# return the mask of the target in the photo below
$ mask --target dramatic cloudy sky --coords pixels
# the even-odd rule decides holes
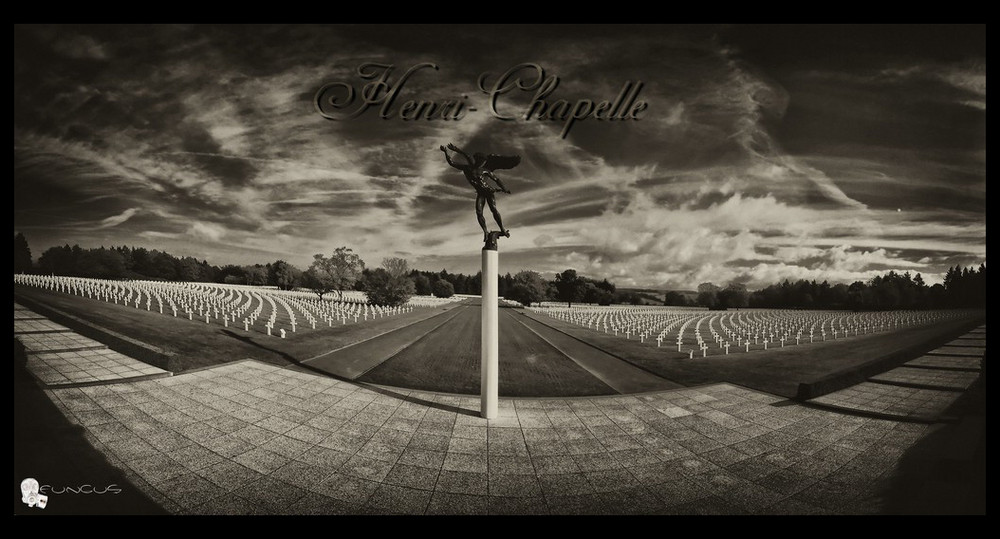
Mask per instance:
[[[459,172],[447,166],[437,146],[453,142],[474,151],[520,154],[522,165],[500,174],[514,194],[497,197],[511,239],[501,241],[501,271],[574,269],[624,285],[679,288],[738,279],[754,287],[788,277],[850,282],[892,269],[922,274],[935,283],[948,266],[986,261],[985,121],[986,101],[985,26],[975,27],[527,27],[15,26],[14,136],[15,232],[24,232],[36,256],[53,244],[147,246],[220,264],[287,260],[305,268],[312,254],[350,245],[373,267],[385,256],[403,256],[419,269],[476,272],[482,238],[474,214],[474,194]],[[560,139],[561,121],[498,121],[475,85],[480,73],[496,74],[523,62],[536,62],[561,81],[551,100],[612,100],[626,80],[644,82],[640,98],[649,104],[637,122],[581,121]],[[458,121],[381,119],[373,109],[350,121],[330,121],[317,114],[312,97],[325,82],[363,83],[355,70],[367,61],[395,65],[394,77],[416,62],[434,62],[440,69],[419,71],[400,91],[399,100],[461,100],[477,109]],[[521,113],[529,93],[517,91],[498,100],[503,113]]]

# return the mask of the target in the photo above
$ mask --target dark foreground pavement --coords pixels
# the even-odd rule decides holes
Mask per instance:
[[[147,513],[194,514],[776,514],[985,514],[985,401],[975,385],[949,409],[956,422],[927,422],[801,403],[726,383],[632,395],[589,397],[501,399],[499,416],[493,421],[478,417],[479,398],[370,386],[253,361],[241,361],[167,378],[37,390],[19,369],[15,389],[15,478],[33,477],[54,487],[87,484],[99,489],[111,483],[121,488],[121,495],[50,495],[47,509],[26,508],[16,497],[15,513],[52,514],[60,511],[91,514]]]

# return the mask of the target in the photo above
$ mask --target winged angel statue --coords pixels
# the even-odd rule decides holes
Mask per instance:
[[[490,154],[474,153],[471,157],[465,152],[454,144],[446,146],[439,146],[440,150],[445,153],[445,157],[449,165],[462,171],[468,181],[477,192],[476,207],[477,219],[484,233],[484,242],[490,242],[489,233],[483,213],[484,204],[488,204],[496,222],[501,230],[499,234],[510,238],[509,231],[504,228],[501,217],[496,206],[495,193],[499,191],[509,194],[511,193],[493,171],[500,169],[511,169],[517,166],[521,160],[520,156],[509,156]],[[449,154],[448,150],[462,156],[467,163],[456,163]],[[491,180],[496,186],[490,184]]]

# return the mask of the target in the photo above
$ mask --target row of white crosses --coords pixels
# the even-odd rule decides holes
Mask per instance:
[[[649,312],[643,312],[641,308],[630,308],[609,310],[599,307],[582,306],[575,308],[551,308],[543,311],[550,315],[563,320],[607,333],[612,333],[616,336],[623,335],[627,340],[637,336],[642,343],[658,330],[671,325],[679,320],[680,316],[675,314],[653,314],[653,318],[649,318]]]
[[[330,327],[335,319],[343,324],[396,315],[413,311],[414,305],[408,304],[400,307],[388,308],[366,304],[363,294],[351,291],[343,293],[343,299],[321,301],[312,293],[284,291],[247,286],[204,283],[182,283],[143,281],[119,281],[73,277],[15,274],[15,283],[78,295],[137,308],[145,307],[147,311],[152,311],[154,306],[163,315],[166,308],[170,315],[211,323],[214,319],[224,327],[242,320],[243,330],[250,332],[267,306],[269,312],[264,327],[269,336],[275,328],[283,338],[287,335],[285,329],[275,327],[278,323],[278,305],[281,305],[293,333],[303,318],[314,330],[318,319],[327,320]],[[439,305],[462,298],[447,299],[434,298],[414,303],[421,305]]]
[[[934,323],[964,315],[965,311],[888,311],[876,312],[808,311],[764,309],[719,312],[661,307],[628,307],[583,305],[570,307],[562,306],[532,308],[537,312],[596,331],[612,334],[629,339],[637,336],[642,344],[648,339],[655,340],[658,348],[673,337],[677,353],[687,353],[692,360],[696,353],[701,357],[717,354],[729,354],[732,348],[745,352],[838,339],[922,324]]]

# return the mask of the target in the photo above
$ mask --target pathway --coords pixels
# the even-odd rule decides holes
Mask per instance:
[[[84,384],[98,384],[170,376],[170,372],[133,359],[110,349],[104,344],[82,336],[65,327],[55,323],[15,303],[14,308],[14,336],[24,345],[27,355],[27,366],[29,371],[43,386],[50,387]]]

